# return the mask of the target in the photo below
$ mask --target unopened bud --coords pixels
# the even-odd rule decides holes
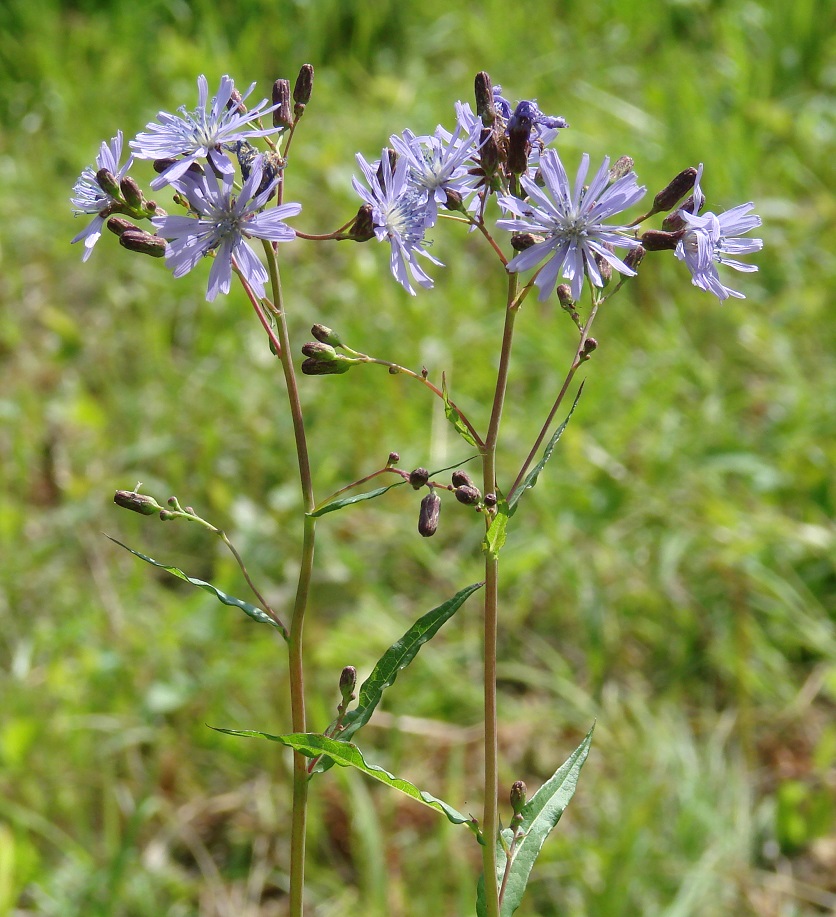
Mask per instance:
[[[105,193],[114,198],[121,199],[120,185],[115,176],[109,170],[102,168],[96,174],[96,180],[98,185]]]
[[[458,191],[452,190],[446,190],[445,208],[452,211],[457,211],[462,209],[462,195]]]
[[[177,514],[169,510],[162,508],[159,513],[159,517],[161,521],[169,521],[173,520],[177,518]]]
[[[607,286],[611,280],[612,276],[612,266],[602,255],[595,251],[595,260],[602,282],[603,287]],[[605,247],[613,250],[611,245],[604,243]]]
[[[360,207],[348,233],[351,239],[358,242],[365,242],[375,238],[373,211],[371,204],[365,204]]]
[[[422,467],[419,467],[410,472],[408,479],[411,486],[416,490],[417,490],[426,485],[429,479],[429,474],[428,470]]]
[[[293,117],[291,105],[291,94],[289,81],[285,79],[279,79],[274,82],[272,92],[272,100],[273,104],[279,106],[272,111],[272,118],[273,126],[286,129],[292,126],[293,122]]]
[[[481,119],[484,126],[488,128],[492,127],[496,118],[496,112],[494,104],[493,89],[491,79],[487,72],[481,71],[475,76],[475,91],[476,113]]]
[[[328,360],[324,360],[313,358],[307,358],[301,365],[302,374],[311,375],[341,374],[348,371],[353,364],[349,361],[344,359]]]
[[[344,667],[341,672],[339,680],[339,689],[342,697],[343,703],[347,703],[354,698],[353,692],[356,684],[357,672],[354,666],[349,665]]]
[[[528,158],[531,147],[529,140],[537,112],[537,108],[532,102],[523,100],[519,103],[510,118],[507,127],[509,139],[507,164],[510,172],[519,175],[526,171],[528,167]]]
[[[648,251],[675,250],[679,241],[682,237],[682,232],[672,233],[655,230],[648,230],[641,235],[640,240],[643,247]]]
[[[670,211],[687,193],[693,189],[697,175],[697,168],[689,167],[681,172],[663,189],[653,198],[653,212]]]
[[[230,95],[230,98],[227,103],[227,109],[230,111],[236,111],[240,114],[245,114],[247,110],[246,106],[243,101],[242,95],[238,89],[233,88]]]
[[[331,345],[318,341],[313,342],[308,342],[302,346],[301,351],[304,356],[324,361],[332,361],[339,358],[335,349]]]
[[[475,505],[479,503],[481,499],[481,492],[474,486],[462,485],[455,488],[455,496],[458,501],[465,505]]]
[[[665,216],[662,222],[662,229],[668,232],[677,232],[685,228],[687,224],[683,217],[680,215],[680,211],[677,210]]]
[[[293,99],[297,106],[305,106],[310,101],[314,76],[314,67],[310,64],[304,64],[300,69],[293,91]]]
[[[148,255],[157,258],[164,257],[166,253],[167,242],[161,237],[136,228],[122,231],[119,238],[120,245],[128,250]]]
[[[582,355],[584,358],[588,358],[598,347],[598,343],[596,339],[589,336],[585,341],[583,346]]]
[[[106,224],[108,229],[115,234],[119,236],[123,234],[124,232],[138,229],[135,224],[128,220],[120,217],[111,217]]]
[[[334,347],[342,346],[342,342],[339,335],[330,328],[320,323],[315,323],[311,329],[311,333],[316,340]]]
[[[490,178],[496,173],[501,159],[501,153],[495,136],[493,130],[487,128],[482,131],[480,139],[480,144],[479,163],[486,177]]]
[[[609,184],[614,183],[621,178],[629,174],[633,171],[634,161],[632,157],[624,155],[618,159],[609,171]]]
[[[566,284],[561,284],[557,286],[556,291],[561,306],[565,309],[573,307],[575,302],[571,294],[571,288]]]
[[[387,465],[394,465],[400,460],[400,456],[398,452],[394,451],[389,453]]]
[[[543,240],[542,237],[539,237],[531,233],[518,233],[511,236],[511,246],[516,251],[523,251]]]
[[[143,209],[145,202],[142,193],[136,181],[129,176],[125,176],[120,182],[119,186],[124,199],[129,206],[135,209]]]
[[[496,506],[498,501],[497,495],[492,492],[485,494],[483,502],[485,506],[490,509]]]
[[[526,784],[522,781],[517,781],[512,784],[510,795],[510,802],[515,815],[519,814],[523,808],[525,804],[527,793],[527,789]]]
[[[635,271],[643,259],[646,253],[646,249],[641,245],[637,245],[629,250],[623,260],[625,265],[629,268]]]
[[[455,487],[464,486],[474,487],[474,483],[470,476],[465,471],[458,469],[453,472],[451,478],[452,483]]]
[[[113,502],[119,506],[144,515],[152,515],[163,509],[156,501],[153,497],[132,491],[119,490],[115,493]]]
[[[433,490],[422,499],[419,512],[418,531],[424,537],[429,537],[435,534],[437,530],[440,512],[441,500]]]
[[[377,177],[379,182],[382,187],[386,187],[388,183],[386,179],[387,174],[386,170],[388,169],[390,174],[394,173],[398,158],[397,152],[393,149],[389,148],[385,148],[383,152],[383,157],[378,164],[377,173]]]

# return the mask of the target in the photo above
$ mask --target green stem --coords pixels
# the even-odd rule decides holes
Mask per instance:
[[[498,556],[487,552],[485,566],[484,626],[484,707],[485,725],[484,748],[484,807],[482,825],[484,844],[482,848],[484,881],[486,901],[486,917],[499,917],[499,901],[497,883],[496,841],[499,833],[497,788],[498,784],[497,698],[496,683],[498,612]],[[483,484],[485,493],[496,492],[496,451],[500,424],[507,386],[514,326],[517,310],[511,307],[517,294],[517,275],[512,273],[509,277],[508,296],[501,352],[491,416],[483,452]]]

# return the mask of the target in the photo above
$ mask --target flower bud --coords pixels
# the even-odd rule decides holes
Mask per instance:
[[[293,99],[297,106],[306,106],[311,97],[314,74],[314,67],[310,64],[304,64],[300,69],[293,91]],[[299,111],[297,118],[301,113]]]
[[[612,184],[621,178],[629,174],[633,171],[634,161],[632,157],[624,155],[617,160],[609,171],[609,183]]]
[[[120,182],[119,186],[124,199],[129,206],[134,209],[143,209],[145,204],[144,198],[137,182],[129,176],[125,176]]]
[[[523,251],[544,239],[531,233],[516,233],[511,236],[511,246],[516,251]]]
[[[272,111],[272,118],[273,126],[284,129],[291,127],[293,123],[293,115],[290,102],[291,97],[289,80],[284,79],[279,79],[274,82],[272,92],[272,99],[273,105],[279,106]]]
[[[354,666],[349,665],[344,667],[340,675],[339,684],[339,688],[344,705],[354,698],[354,689],[356,685],[357,672]]]
[[[522,780],[514,782],[511,788],[510,797],[511,805],[515,815],[519,814],[523,808],[525,804],[527,793],[527,786]]]
[[[678,243],[682,237],[683,232],[671,233],[655,230],[648,230],[641,235],[640,239],[641,243],[645,250],[650,251],[675,250]]]
[[[148,255],[156,258],[165,257],[167,244],[165,240],[161,237],[136,228],[122,231],[118,242],[128,250]]]
[[[445,206],[447,210],[456,211],[462,210],[462,195],[458,191],[452,190],[446,190],[446,195]]]
[[[330,328],[322,324],[318,323],[312,326],[311,333],[317,341],[336,347],[342,346],[342,342],[339,335]]]
[[[119,183],[114,175],[108,170],[102,167],[96,174],[96,180],[100,188],[107,194],[116,199],[121,199],[122,196]]]
[[[163,509],[156,501],[153,497],[132,491],[118,490],[114,496],[114,503],[122,507],[144,515],[152,515]]]
[[[574,306],[575,302],[571,294],[571,288],[566,284],[561,284],[557,286],[556,291],[561,307],[567,309]]]
[[[387,186],[387,175],[386,170],[388,169],[390,174],[394,173],[398,158],[397,152],[393,149],[389,148],[385,148],[383,157],[380,161],[377,170],[377,177],[380,184],[383,188]]]
[[[483,129],[480,139],[480,144],[479,163],[482,170],[488,179],[495,175],[498,169],[501,159],[501,153],[495,136],[493,131],[489,129]]]
[[[227,109],[230,111],[235,111],[240,114],[244,114],[248,111],[243,101],[242,95],[238,89],[233,88],[230,95],[230,98],[227,103]]]
[[[693,189],[697,175],[697,168],[689,167],[681,172],[663,189],[653,199],[653,212],[669,211],[681,200],[684,195]]]
[[[490,509],[496,506],[498,501],[497,495],[492,492],[485,494],[483,502],[486,508]]]
[[[481,71],[475,76],[475,89],[476,113],[481,119],[484,126],[488,128],[492,127],[496,119],[496,110],[494,104],[493,89],[491,79],[487,72]]]
[[[335,349],[331,345],[318,341],[305,343],[301,349],[302,354],[317,360],[328,361],[332,361],[339,358]]]
[[[365,242],[375,238],[373,211],[371,204],[365,204],[360,207],[348,233],[351,239],[358,242]]]
[[[589,336],[585,341],[583,346],[582,355],[582,359],[588,359],[593,352],[598,348],[598,343],[596,339]]]
[[[643,259],[646,253],[646,249],[643,246],[639,245],[630,249],[625,256],[623,260],[626,266],[635,271]]]
[[[508,122],[507,128],[509,137],[507,165],[510,172],[519,175],[526,171],[528,167],[528,158],[531,148],[529,140],[537,112],[536,106],[531,101],[521,101],[517,106]]]
[[[387,465],[394,465],[400,460],[400,456],[398,452],[394,451],[389,453]]]
[[[477,505],[481,500],[481,493],[475,486],[463,485],[455,488],[455,496],[458,501],[465,505]]]
[[[119,217],[111,217],[106,224],[109,230],[118,236],[122,235],[125,231],[136,230],[139,228],[129,220]]]
[[[606,287],[610,283],[612,276],[612,266],[603,256],[596,252],[595,252],[594,256],[601,278],[603,287]],[[612,251],[613,247],[607,243],[603,244]]]
[[[429,537],[435,534],[438,526],[440,512],[441,500],[433,490],[422,499],[420,507],[418,526],[419,533],[424,537]]]
[[[428,470],[422,467],[419,467],[410,472],[408,479],[411,486],[416,490],[417,490],[426,485],[429,479],[429,474]]]
[[[342,374],[348,371],[354,363],[345,359],[323,360],[315,358],[307,358],[301,365],[302,374],[311,375]]]
[[[470,476],[465,471],[458,469],[453,472],[451,478],[452,483],[455,487],[464,486],[474,487],[474,483]]]

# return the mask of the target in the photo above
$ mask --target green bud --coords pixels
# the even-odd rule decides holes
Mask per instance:
[[[344,705],[347,704],[350,700],[354,699],[354,690],[356,683],[357,673],[355,667],[350,665],[344,667],[340,675],[339,684],[339,688]]]
[[[301,368],[303,374],[311,375],[341,374],[348,371],[354,363],[339,357],[334,360],[323,360],[315,358],[309,358],[303,361]]]
[[[339,356],[334,348],[329,344],[318,341],[308,342],[301,348],[302,354],[313,359],[324,361],[332,361],[338,359]]]
[[[526,802],[527,790],[526,784],[521,780],[513,783],[510,793],[510,802],[515,815],[519,815]]]
[[[126,203],[132,208],[136,210],[141,210],[145,207],[145,202],[141,191],[136,181],[129,176],[124,176],[120,182],[119,187]]]
[[[96,179],[99,186],[105,193],[118,200],[121,200],[122,196],[119,183],[114,175],[109,170],[102,168],[96,174]]]
[[[323,343],[331,345],[333,347],[339,347],[343,345],[339,334],[328,327],[322,324],[317,323],[312,326],[311,333],[316,340]]]
[[[144,515],[152,515],[163,509],[156,501],[153,497],[132,491],[125,491],[121,490],[115,492],[114,499],[114,503],[122,507]]]

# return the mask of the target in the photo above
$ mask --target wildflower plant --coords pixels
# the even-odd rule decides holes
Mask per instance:
[[[250,108],[227,75],[210,100],[205,76],[198,77],[198,108],[160,115],[130,143],[134,155],[122,164],[122,132],[102,146],[95,165],[85,169],[75,186],[71,203],[93,221],[71,241],[84,241],[86,261],[106,223],[127,250],[162,258],[176,279],[193,270],[208,271],[206,299],[230,293],[235,274],[280,366],[292,422],[301,493],[302,532],[297,593],[287,610],[270,607],[226,533],[172,496],[164,505],[137,489],[116,492],[117,505],[162,520],[195,522],[219,537],[232,553],[254,594],[249,602],[128,547],[137,557],[205,590],[279,632],[288,652],[291,717],[282,734],[222,727],[228,735],[260,737],[292,748],[294,758],[288,913],[303,914],[307,795],[317,776],[335,765],[356,769],[471,831],[481,848],[483,869],[474,892],[474,912],[485,917],[510,916],[519,904],[536,857],[572,797],[591,743],[592,729],[549,779],[529,797],[521,780],[510,786],[510,815],[502,828],[498,795],[496,649],[502,620],[499,557],[525,494],[538,483],[581,396],[574,378],[599,346],[591,334],[599,309],[628,283],[642,283],[647,253],[670,252],[689,269],[694,285],[722,300],[743,296],[720,281],[717,265],[748,272],[758,268],[737,258],[759,251],[763,242],[745,235],[761,224],[750,202],[719,213],[703,212],[702,168],[686,167],[655,196],[647,213],[631,215],[646,193],[628,157],[604,160],[590,180],[587,153],[572,174],[553,143],[568,125],[564,117],[544,115],[533,99],[511,104],[482,72],[475,79],[476,109],[455,101],[455,125],[422,137],[408,130],[392,137],[376,162],[357,154],[359,210],[334,232],[310,233],[300,228],[301,203],[283,201],[292,140],[311,99],[313,67],[303,66],[292,92],[288,80],[276,80],[271,97]],[[421,264],[445,267],[430,251],[432,230],[440,219],[451,219],[489,249],[506,287],[494,393],[487,426],[481,428],[455,403],[444,381],[354,348],[331,328],[341,316],[324,314],[303,345],[291,344],[281,269],[284,243],[388,242],[390,273],[409,295],[436,283]],[[362,512],[360,505],[405,485],[421,493],[417,529],[427,539],[437,532],[444,503],[468,507],[483,532],[484,580],[463,587],[427,612],[384,654],[358,689],[353,665],[334,675],[338,714],[331,723],[309,723],[304,692],[304,621],[314,577],[314,549],[319,519],[337,511]],[[484,637],[484,770],[482,814],[477,818],[371,763],[354,740],[396,679],[440,628],[456,613],[481,614]],[[407,376],[442,401],[446,417],[473,454],[456,465],[439,471],[402,468],[396,452],[384,464],[326,497],[316,496],[297,372],[312,376],[342,374],[364,365],[379,365]],[[514,367],[514,338],[527,298],[536,288],[540,301],[555,299],[574,325],[575,344],[554,401],[512,480],[498,480],[496,463],[507,384]],[[133,159],[153,160],[158,175],[149,185],[172,198],[164,212],[127,174]],[[480,467],[474,478],[463,466],[473,461]],[[644,224],[661,214],[661,229]]]

